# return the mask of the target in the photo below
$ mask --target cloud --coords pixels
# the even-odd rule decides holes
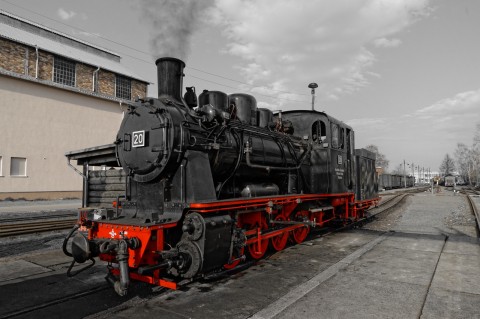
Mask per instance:
[[[395,38],[390,39],[384,38],[378,38],[380,39],[376,39],[372,42],[374,43],[375,47],[384,48],[390,48],[397,47],[403,42],[399,39]]]
[[[428,15],[428,0],[372,0],[356,1],[344,0],[330,1],[326,0],[310,1],[276,0],[216,0],[207,20],[222,28],[224,36],[228,42],[223,51],[227,54],[240,58],[241,63],[237,66],[246,80],[256,85],[268,87],[270,83],[278,80],[282,85],[282,91],[305,92],[306,83],[315,82],[319,84],[318,95],[324,99],[338,99],[341,95],[349,94],[369,85],[369,70],[376,61],[375,53],[369,48],[384,47],[393,47],[401,45],[401,41],[393,37],[407,28],[419,19]],[[306,103],[310,98],[304,97]]]
[[[414,113],[413,116],[423,119],[431,119],[433,120],[447,116],[478,116],[480,107],[480,90],[476,90],[468,91],[456,94],[454,97],[444,99],[437,102],[430,106],[422,108]]]
[[[422,163],[436,169],[447,152],[452,155],[458,142],[468,145],[472,142],[476,127],[480,120],[480,89],[458,93],[452,97],[440,100],[430,105],[400,117],[356,119],[348,120],[347,124],[352,126],[355,131],[358,148],[370,144],[374,144],[392,161],[400,161],[407,156],[407,160]]]
[[[77,13],[73,11],[68,11],[62,8],[59,8],[57,11],[58,16],[63,20],[69,20],[77,15]]]

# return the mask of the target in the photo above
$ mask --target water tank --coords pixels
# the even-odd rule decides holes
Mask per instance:
[[[199,103],[199,107],[201,107],[208,104],[212,105],[214,108],[222,112],[226,112],[229,113],[228,102],[228,96],[226,93],[218,91],[212,91],[204,90],[200,95],[198,99]]]
[[[268,126],[268,124],[273,122],[273,113],[270,109],[264,108],[259,108],[258,111],[258,126],[264,128]]]
[[[247,94],[239,93],[228,95],[230,107],[235,106],[235,110],[236,118],[240,120],[241,122],[257,126],[257,106],[256,99],[252,96]]]

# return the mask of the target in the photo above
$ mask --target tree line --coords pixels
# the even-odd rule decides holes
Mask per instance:
[[[473,143],[469,146],[463,143],[458,143],[454,154],[454,158],[447,153],[444,158],[439,168],[440,177],[444,178],[446,176],[452,175],[457,172],[462,179],[467,183],[471,185],[480,185],[480,122],[476,126],[473,138]],[[382,168],[384,172],[388,172],[389,161],[384,154],[381,153],[376,145],[369,145],[364,148],[376,154],[376,166]],[[403,174],[405,169],[404,164],[400,164],[390,173],[397,174]]]
[[[473,142],[470,147],[463,143],[458,143],[454,154],[455,160],[456,168],[460,176],[466,182],[471,185],[473,184],[478,185],[479,181],[480,167],[480,122],[476,126],[475,132],[473,138]],[[444,177],[445,176],[453,172],[455,168],[455,164],[450,171],[451,159],[447,154],[442,163],[441,168],[440,166],[441,171],[445,173]],[[450,161],[446,158],[450,158]]]

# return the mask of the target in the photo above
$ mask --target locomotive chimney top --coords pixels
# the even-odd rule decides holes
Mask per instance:
[[[185,63],[181,60],[176,58],[170,57],[164,57],[156,60],[157,71],[158,89],[158,98],[165,95],[173,97],[180,102],[182,100],[183,72],[185,67]]]

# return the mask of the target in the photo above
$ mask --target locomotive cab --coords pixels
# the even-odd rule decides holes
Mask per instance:
[[[355,163],[354,156],[354,133],[351,127],[322,112],[310,111],[291,111],[282,113],[282,119],[286,119],[290,121],[295,128],[295,134],[301,136],[312,144],[310,163],[309,167],[304,169],[304,173],[308,177],[308,185],[311,192],[316,193],[343,193],[354,192],[355,188],[355,180],[356,176],[354,167]]]

